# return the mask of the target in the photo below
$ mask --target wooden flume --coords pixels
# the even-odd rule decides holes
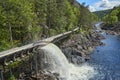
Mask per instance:
[[[4,66],[2,67],[4,68],[0,69],[0,73],[1,77],[0,75],[0,80],[4,80],[4,76],[3,73],[4,73],[6,69],[5,65],[6,66],[16,61],[20,61],[27,56],[30,56],[32,53],[32,55],[36,55],[37,57],[37,52],[36,52],[38,47],[42,47],[52,42],[53,43],[57,42],[65,38],[71,34],[79,30],[79,27],[76,28],[71,31],[70,31],[60,34],[47,38],[33,43],[20,47],[13,48],[2,52],[0,52],[0,66]],[[35,60],[36,66],[35,64],[36,68],[36,78],[37,76],[37,72],[38,74],[37,69],[37,61],[35,58]]]

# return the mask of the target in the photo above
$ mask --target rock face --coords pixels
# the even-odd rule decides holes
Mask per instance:
[[[66,56],[68,58],[69,62],[71,62],[75,64],[80,64],[84,62],[89,59],[90,59],[89,55],[90,55],[94,48],[99,45],[103,45],[103,43],[99,41],[102,39],[104,39],[104,37],[98,32],[92,32],[87,35],[83,34],[79,34],[75,35],[72,37],[67,41],[63,42],[62,47],[60,44],[60,48],[61,48],[63,52]]]

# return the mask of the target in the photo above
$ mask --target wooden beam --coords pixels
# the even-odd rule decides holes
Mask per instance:
[[[61,40],[62,38],[61,37],[67,36],[68,35],[72,33],[72,32],[76,32],[79,28],[75,28],[74,30],[70,31],[60,34],[50,37],[46,39],[41,40],[37,42],[33,43],[20,47],[13,48],[2,52],[0,52],[0,59],[7,57],[5,56],[13,55],[18,52],[22,52],[24,50],[28,50],[38,46],[42,46],[46,45],[51,42],[60,38]]]

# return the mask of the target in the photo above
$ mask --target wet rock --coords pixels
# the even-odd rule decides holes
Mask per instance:
[[[74,48],[73,47],[73,51],[72,55],[82,56],[79,50],[78,50]]]
[[[77,58],[74,56],[71,57],[71,62],[75,64],[77,64]]]
[[[53,76],[54,74],[57,78],[58,77],[61,75],[59,73],[53,73]]]
[[[57,79],[54,75],[50,74],[38,74],[36,75],[37,74],[31,76],[31,80],[57,80]],[[28,80],[29,80],[29,79],[28,78]]]
[[[88,47],[88,51],[91,52],[93,51],[93,48],[92,47]]]
[[[70,63],[71,62],[75,64],[80,64],[84,62],[85,60],[82,56],[81,52],[74,48],[71,48],[69,47],[64,50],[63,51],[63,52],[68,59]]]
[[[68,47],[69,48],[62,49],[63,52],[67,58],[70,58],[73,52],[72,48]]]
[[[85,45],[83,45],[83,49],[87,50],[87,46]]]
[[[88,55],[86,55],[85,59],[86,61],[90,59],[90,56]]]
[[[86,61],[85,60],[84,58],[80,56],[75,55],[71,57],[72,59],[71,58],[72,63],[76,64],[80,64]]]
[[[84,48],[82,46],[78,45],[77,44],[77,48],[78,50],[82,50]]]

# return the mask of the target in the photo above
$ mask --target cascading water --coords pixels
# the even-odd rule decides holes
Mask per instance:
[[[59,80],[88,80],[93,77],[94,77],[94,76],[96,73],[93,67],[88,66],[90,65],[84,64],[80,66],[77,66],[71,63],[69,63],[67,59],[60,49],[55,45],[51,43],[41,48],[40,50],[40,52],[41,50],[44,55],[44,63],[48,65],[45,65],[48,67],[44,67],[44,71],[48,71],[52,73],[56,73],[59,74]]]

